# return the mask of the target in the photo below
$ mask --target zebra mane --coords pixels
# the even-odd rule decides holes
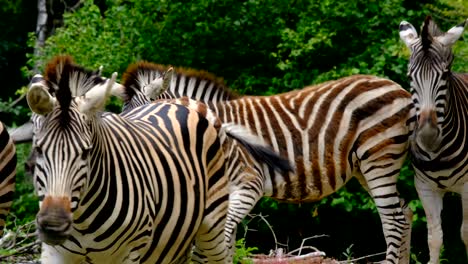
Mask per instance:
[[[163,75],[171,66],[162,65],[146,61],[140,61],[129,66],[122,77],[122,84],[125,88],[124,95],[124,101],[127,102],[138,92],[142,92],[142,88]],[[203,80],[214,83],[216,88],[222,90],[232,98],[239,97],[236,93],[230,90],[226,85],[223,78],[218,77],[213,74],[203,70],[197,70],[189,68],[179,67],[175,67],[174,70],[176,78],[180,76],[184,76],[187,78],[194,78],[203,82]]]
[[[124,86],[123,97],[124,102],[130,101],[134,95],[138,92],[143,92],[142,88],[147,85],[152,81],[157,78],[161,77],[165,71],[170,67],[145,61],[141,61],[136,63],[129,65],[127,69],[122,76],[122,85]]]
[[[197,70],[189,68],[177,67],[179,68],[175,68],[175,72],[177,76],[184,76],[188,78],[194,78],[201,81],[206,81],[211,82],[215,84],[214,87],[219,90],[225,93],[229,98],[234,99],[240,97],[237,93],[233,91],[225,84],[224,79],[204,70]]]
[[[69,123],[70,119],[69,108],[74,97],[81,96],[83,95],[93,87],[105,81],[97,72],[86,69],[74,63],[73,58],[67,55],[61,55],[53,58],[46,66],[44,77],[47,83],[51,86],[48,90],[53,90],[51,94],[55,94],[61,109],[60,120],[61,127],[66,127]]]
[[[435,36],[436,37],[444,34],[437,25],[432,19],[433,18],[429,15],[425,18],[421,32],[421,36],[422,46],[424,50],[428,50]]]

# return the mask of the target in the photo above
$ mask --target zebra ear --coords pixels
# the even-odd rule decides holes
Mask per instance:
[[[52,111],[53,108],[56,103],[56,98],[50,94],[42,76],[36,74],[33,78],[27,93],[27,102],[31,110],[35,113],[40,115],[44,115]]]
[[[416,30],[413,25],[406,21],[402,21],[399,26],[399,33],[400,37],[406,45],[407,47],[411,49],[414,44],[417,40],[418,38],[418,34]]]
[[[78,109],[83,113],[89,116],[94,115],[95,113],[103,110],[108,99],[111,94],[111,91],[115,83],[116,77],[118,73],[114,72],[111,78],[106,80],[105,82],[92,88],[84,95],[77,98]]]
[[[111,91],[111,95],[115,96],[123,100],[125,99],[126,93],[126,88],[122,85],[116,82],[112,85]]]
[[[146,96],[151,99],[155,99],[160,95],[170,88],[170,86],[172,79],[173,73],[173,69],[171,66],[163,75],[163,76],[158,78],[154,80],[149,84],[142,88],[145,95]]]
[[[164,75],[162,89],[161,93],[162,93],[168,90],[170,87],[172,81],[173,75],[173,71],[174,73],[173,67],[170,67],[165,73]]]
[[[452,28],[444,34],[436,37],[437,41],[438,41],[445,46],[451,46],[460,38],[464,31],[466,25],[468,21],[468,19],[453,28]]]

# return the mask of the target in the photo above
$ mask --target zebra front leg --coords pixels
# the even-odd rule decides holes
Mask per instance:
[[[439,264],[439,257],[440,251],[443,241],[443,234],[441,224],[441,213],[443,206],[443,199],[444,193],[440,191],[434,190],[429,186],[420,180],[416,174],[415,181],[415,187],[422,204],[426,215],[428,232],[428,242],[430,258],[429,263],[435,264]]]
[[[466,248],[466,256],[468,260],[468,183],[463,184],[462,194],[461,192],[462,197],[462,201],[463,217],[461,231],[461,236]]]

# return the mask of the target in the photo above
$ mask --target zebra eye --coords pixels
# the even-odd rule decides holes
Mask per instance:
[[[448,76],[449,72],[449,70],[448,69],[444,69],[443,74],[442,72],[442,77],[440,77],[444,80],[446,80]]]
[[[38,146],[37,145],[34,149],[34,152],[39,155],[42,155],[43,153],[42,149]]]
[[[81,157],[83,160],[87,159],[88,156],[90,152],[91,148],[87,148],[86,150],[85,148],[81,155]]]

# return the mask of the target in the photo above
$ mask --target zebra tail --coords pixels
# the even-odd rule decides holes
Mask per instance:
[[[264,163],[269,167],[281,173],[295,172],[292,163],[287,159],[282,157],[268,145],[264,143],[262,139],[249,131],[248,129],[243,126],[237,124],[231,123],[227,124],[223,124],[222,128],[225,132],[227,136],[232,138],[242,145],[248,152],[257,162]]]

